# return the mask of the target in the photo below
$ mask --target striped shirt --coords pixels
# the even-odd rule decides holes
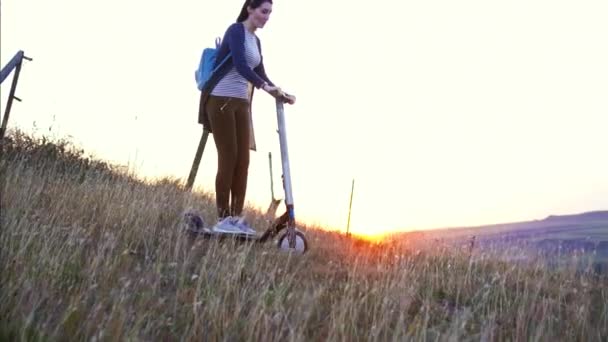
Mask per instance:
[[[240,74],[233,65],[229,72],[220,80],[211,93],[211,95],[218,96],[241,98],[244,99],[249,100],[252,89],[251,83]],[[259,52],[256,35],[245,28],[245,37],[244,41],[245,49],[245,56],[248,67],[252,69],[258,66],[261,62],[260,50]]]

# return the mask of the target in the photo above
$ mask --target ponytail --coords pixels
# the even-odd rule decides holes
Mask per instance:
[[[242,8],[240,13],[237,19],[237,22],[241,22],[245,21],[248,17],[248,12],[247,8],[249,4],[250,0],[245,0],[245,1]]]

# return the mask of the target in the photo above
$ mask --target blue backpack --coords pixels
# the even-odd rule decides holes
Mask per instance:
[[[215,64],[218,51],[219,50],[220,42],[219,38],[215,41],[216,45],[215,48],[204,48],[198,68],[195,72],[195,78],[199,91],[203,91],[202,90],[207,82],[216,70],[220,68],[231,57],[229,53],[220,64],[218,64],[217,68],[212,68]]]

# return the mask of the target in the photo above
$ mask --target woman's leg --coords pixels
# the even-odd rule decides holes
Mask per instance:
[[[215,185],[218,216],[220,219],[230,215],[229,204],[230,192],[237,162],[237,140],[235,120],[235,112],[231,103],[233,99],[222,97],[210,96],[206,107],[213,136],[217,150],[218,166]]]
[[[244,205],[247,186],[248,172],[250,157],[250,125],[249,102],[242,100],[235,102],[235,115],[236,133],[237,153],[235,169],[231,187],[232,194],[231,207],[231,214],[234,216],[240,216],[242,212]]]

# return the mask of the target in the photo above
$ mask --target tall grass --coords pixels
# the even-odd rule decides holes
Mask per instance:
[[[278,251],[272,244],[250,244],[193,239],[183,232],[182,214],[187,210],[199,211],[207,223],[214,223],[214,199],[201,188],[194,192],[184,191],[179,179],[139,180],[122,169],[94,159],[66,141],[31,137],[14,130],[3,141],[0,165],[1,187],[0,340],[260,340],[421,341],[468,340],[606,341],[608,337],[608,280],[591,273],[565,267],[551,269],[541,260],[524,264],[504,260],[505,250],[458,248],[419,235],[408,239],[387,239],[379,243],[349,238],[314,227],[304,227],[311,249],[306,255],[292,255]],[[259,231],[266,225],[264,216],[248,208]]]

